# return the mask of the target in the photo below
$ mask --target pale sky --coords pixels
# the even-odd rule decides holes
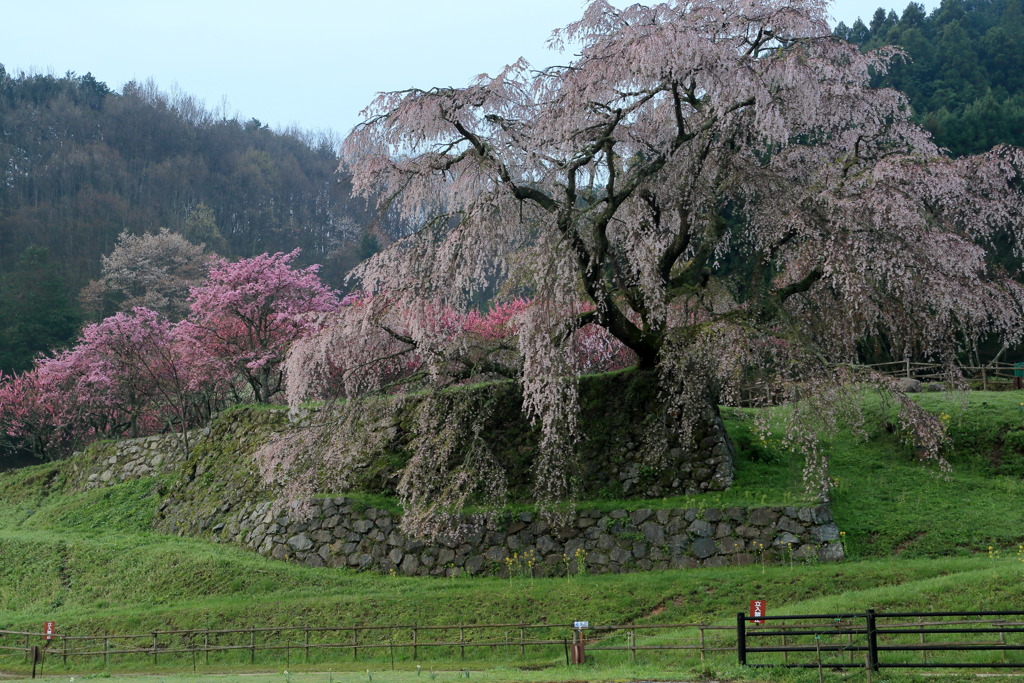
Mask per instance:
[[[117,91],[128,81],[152,79],[165,93],[177,89],[203,100],[208,109],[247,119],[256,118],[277,128],[294,125],[307,130],[332,130],[342,135],[361,120],[358,113],[378,92],[413,87],[464,86],[478,73],[493,73],[523,55],[536,67],[567,63],[572,55],[549,52],[544,47],[551,31],[580,17],[583,0],[433,0],[289,0],[95,0],[87,3],[82,0],[0,0],[0,62],[9,72],[88,73]],[[867,22],[878,6],[891,7],[880,0],[839,0],[831,11],[836,20],[851,24],[859,16]],[[924,0],[929,13],[939,0]],[[908,0],[892,6],[900,15]]]

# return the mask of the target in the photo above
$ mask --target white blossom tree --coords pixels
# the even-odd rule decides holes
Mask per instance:
[[[80,297],[86,308],[101,315],[111,314],[114,310],[129,311],[136,307],[145,307],[177,320],[183,319],[189,310],[188,297],[190,288],[198,284],[206,274],[211,256],[205,252],[204,244],[194,244],[178,234],[161,227],[158,232],[134,235],[126,231],[122,232],[115,247],[110,254],[102,257],[102,274],[100,278],[89,283],[82,291]]]
[[[821,0],[688,0],[618,9],[603,0],[593,0],[580,21],[554,33],[552,43],[580,50],[570,64],[537,71],[521,60],[492,77],[481,75],[468,87],[381,93],[366,111],[367,120],[346,139],[342,152],[356,190],[414,226],[405,237],[358,268],[361,287],[374,298],[360,311],[387,328],[389,315],[446,306],[462,309],[491,282],[508,281],[533,300],[518,327],[525,409],[542,424],[542,452],[535,471],[538,488],[555,497],[568,491],[565,441],[574,439],[574,333],[591,322],[603,327],[637,355],[639,369],[657,371],[677,441],[684,443],[744,383],[756,382],[766,397],[802,399],[786,438],[809,453],[808,482],[826,480],[812,429],[800,421],[836,422],[835,392],[872,378],[854,366],[859,342],[881,336],[898,350],[951,359],[963,342],[992,332],[1018,340],[1024,297],[1020,285],[986,266],[985,249],[1008,235],[1018,250],[1022,231],[1021,150],[1003,147],[977,157],[951,159],[912,121],[906,97],[894,90],[871,88],[868,80],[902,55],[889,49],[864,54],[831,36]],[[939,427],[902,400],[906,426],[937,455]],[[416,323],[404,320],[404,335],[416,340]],[[429,336],[430,316],[423,316],[422,336]]]

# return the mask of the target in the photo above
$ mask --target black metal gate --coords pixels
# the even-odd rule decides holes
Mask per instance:
[[[862,613],[766,616],[751,617],[739,612],[737,616],[737,652],[740,665],[759,667],[833,668],[864,667],[876,671],[882,668],[1024,668],[1024,611],[932,612],[881,613],[868,609]],[[752,655],[760,655],[764,661],[748,662]]]

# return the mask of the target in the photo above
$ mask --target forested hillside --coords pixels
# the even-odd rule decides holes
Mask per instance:
[[[835,34],[868,50],[887,45],[897,45],[904,49],[909,59],[894,66],[878,83],[901,90],[909,96],[917,120],[935,136],[936,141],[956,155],[980,153],[1000,143],[1024,145],[1024,17],[1020,0],[944,0],[939,8],[927,16],[922,4],[910,2],[899,17],[895,11],[878,8],[866,25],[860,18],[850,27],[840,23],[835,30]]]
[[[138,235],[164,227],[231,259],[301,247],[303,263],[324,263],[323,277],[337,286],[346,270],[375,249],[361,227],[368,221],[360,202],[351,201],[346,179],[336,173],[338,140],[328,134],[314,135],[298,131],[276,132],[254,119],[245,122],[209,111],[189,94],[167,95],[151,83],[127,83],[119,93],[91,75],[8,74],[0,64],[0,371],[26,370],[33,355],[74,337],[82,320],[77,298],[82,287],[100,274],[102,255],[111,253],[122,230]]]

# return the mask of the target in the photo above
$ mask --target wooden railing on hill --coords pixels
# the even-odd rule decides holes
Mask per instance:
[[[948,379],[948,370],[947,366],[935,363],[913,362],[906,360],[867,365],[863,366],[872,369],[879,373],[899,378],[910,378],[925,381],[943,382]],[[966,381],[980,381],[983,389],[988,389],[989,382],[1002,380],[1014,381],[1016,372],[1021,371],[1024,367],[1018,367],[1015,363],[993,362],[985,365],[975,366],[959,366],[958,370]]]
[[[1015,374],[1024,371],[1024,363],[1019,364],[994,361],[985,365],[971,366],[957,366],[960,384],[964,383],[973,388],[985,390],[996,389],[1009,389],[1018,386],[1015,380],[1024,379]],[[949,381],[949,367],[941,364],[902,360],[881,363],[857,365],[852,367],[871,370],[879,374],[899,379],[915,379],[925,383],[934,383],[944,387]],[[741,383],[733,405],[744,407],[760,407],[784,402],[787,398],[785,394],[773,395],[771,387],[762,382],[749,382]]]
[[[595,626],[582,632],[567,624],[482,624],[313,627],[309,626],[220,629],[164,630],[135,634],[73,635],[56,633],[47,641],[43,633],[0,630],[0,655],[11,654],[28,658],[34,645],[42,647],[46,658],[60,660],[64,665],[85,659],[100,660],[105,668],[115,658],[144,657],[156,665],[170,656],[197,666],[200,661],[209,666],[212,655],[236,652],[232,662],[256,664],[258,653],[284,653],[286,666],[293,661],[308,663],[315,654],[333,652],[333,659],[346,658],[353,662],[368,659],[394,663],[396,658],[415,663],[424,658],[465,660],[473,649],[489,651],[510,659],[570,657],[570,647],[583,632],[586,652],[624,652],[634,662],[639,651],[694,650],[702,662],[712,652],[733,652],[735,648],[734,627],[693,623]]]

